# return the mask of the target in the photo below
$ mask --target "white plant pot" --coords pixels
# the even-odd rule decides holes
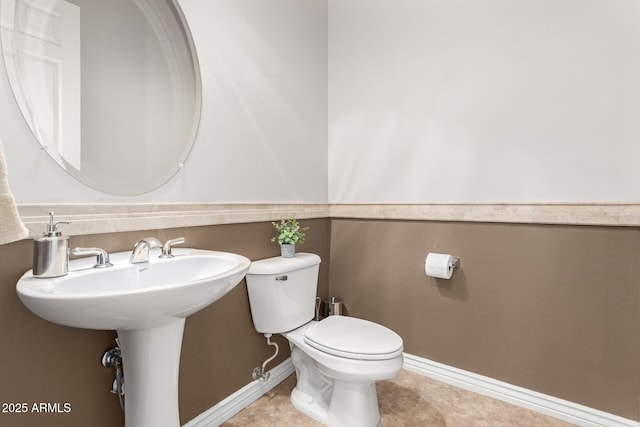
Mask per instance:
[[[285,258],[291,258],[295,257],[295,244],[282,244],[280,245],[281,249],[281,256]]]

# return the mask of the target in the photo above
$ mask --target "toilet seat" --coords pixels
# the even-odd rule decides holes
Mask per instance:
[[[320,351],[340,357],[359,360],[382,360],[391,359],[403,353],[403,342],[401,337],[390,329],[376,323],[352,317],[342,316],[331,316],[306,329],[304,333],[304,340],[306,344]]]

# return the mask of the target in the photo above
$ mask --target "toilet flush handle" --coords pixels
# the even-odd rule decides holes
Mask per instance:
[[[276,276],[275,280],[280,281],[286,281],[288,280],[288,276],[286,275],[282,275],[280,276]]]

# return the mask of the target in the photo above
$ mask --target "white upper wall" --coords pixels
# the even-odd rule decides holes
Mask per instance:
[[[636,0],[603,1],[596,0],[329,0],[329,200],[333,203],[578,202],[636,202],[640,200],[640,3]]]
[[[42,151],[23,119],[11,93],[4,67],[0,64],[0,133],[8,164],[10,186],[18,203],[169,202],[186,202],[327,203],[327,0],[179,0],[192,31],[202,71],[203,95],[202,118],[196,142],[184,169],[169,182],[153,192],[134,197],[112,196],[91,189],[71,178]]]
[[[4,69],[0,67],[0,132],[8,162],[10,186],[19,203],[169,202],[322,203],[589,202],[640,202],[640,73],[640,3],[636,0],[337,0],[179,0],[193,31],[203,76],[203,112],[196,143],[184,170],[158,190],[136,197],[111,196],[89,188],[69,177],[40,149],[21,116],[10,91]]]

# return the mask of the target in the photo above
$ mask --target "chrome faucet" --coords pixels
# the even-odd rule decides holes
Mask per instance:
[[[138,263],[143,263],[149,261],[149,250],[156,248],[162,248],[162,243],[157,239],[153,237],[147,237],[137,242],[130,257],[129,262],[133,264]]]

